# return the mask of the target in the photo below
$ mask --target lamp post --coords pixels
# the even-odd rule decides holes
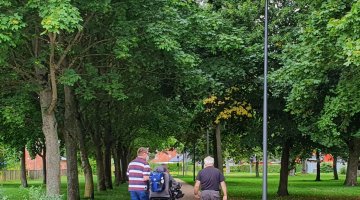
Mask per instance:
[[[264,94],[263,99],[263,175],[262,200],[267,200],[267,80],[268,50],[268,0],[265,0],[265,21],[264,42],[264,81],[263,90]]]
[[[207,156],[211,155],[209,153],[209,129],[211,128],[207,128],[206,130],[207,138],[207,150],[206,148]]]

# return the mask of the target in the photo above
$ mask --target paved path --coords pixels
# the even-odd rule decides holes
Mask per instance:
[[[196,199],[194,197],[194,187],[191,185],[181,180],[182,179],[175,178],[176,181],[181,183],[182,185],[181,189],[183,193],[184,194],[185,194],[183,198],[179,199],[182,200],[192,200]]]

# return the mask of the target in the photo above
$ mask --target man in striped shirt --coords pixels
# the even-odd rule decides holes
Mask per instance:
[[[147,148],[141,147],[140,147],[137,152],[137,157],[129,163],[127,171],[129,179],[129,184],[128,191],[130,192],[131,200],[149,200],[148,182],[151,170],[148,161],[147,163],[148,155],[149,153]]]

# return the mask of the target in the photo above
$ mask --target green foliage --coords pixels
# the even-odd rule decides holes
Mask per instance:
[[[358,30],[349,29],[351,23],[356,27],[357,19],[353,13],[357,11],[358,2],[346,1],[334,2],[336,1],[328,1],[322,3],[321,7],[314,7],[311,14],[307,18],[302,25],[299,34],[298,40],[294,43],[287,45],[282,59],[284,63],[284,67],[276,71],[272,75],[272,79],[277,87],[285,96],[287,111],[297,117],[300,130],[305,134],[310,134],[313,140],[321,143],[326,146],[334,146],[340,144],[340,139],[346,139],[357,134],[360,128],[354,124],[360,111],[358,103],[360,98],[355,91],[359,86],[357,81],[359,76],[359,68],[356,63],[352,61],[356,52],[357,47],[352,45],[357,37],[353,34]]]
[[[0,108],[0,112],[3,124],[11,124],[14,126],[20,127],[20,128],[25,126],[26,122],[26,116],[30,111],[29,106],[30,102],[25,98],[27,97],[23,95],[19,95],[12,98],[3,99],[3,104]]]
[[[346,175],[346,171],[347,171],[346,167],[342,167],[340,170],[340,174]]]
[[[9,200],[8,196],[4,194],[3,190],[0,186],[0,200]]]
[[[39,14],[42,19],[41,24],[45,30],[43,33],[49,32],[51,33],[55,33],[59,34],[62,30],[69,32],[73,32],[77,27],[79,30],[80,26],[79,24],[82,20],[80,14],[78,10],[75,6],[71,5],[70,0],[49,0],[45,1],[37,1],[29,2],[29,4],[34,3],[39,10]]]
[[[132,150],[144,145],[159,150],[175,147],[182,149],[190,143],[197,142],[196,152],[200,152],[199,158],[205,154],[205,133],[210,121],[204,116],[202,100],[215,93],[221,108],[211,120],[226,120],[223,133],[224,154],[245,157],[261,151],[261,118],[262,98],[260,90],[262,84],[263,62],[263,2],[250,0],[237,1],[229,0],[208,1],[201,5],[194,1],[173,0],[131,1],[90,0],[86,1],[54,0],[0,1],[0,44],[6,44],[0,50],[1,81],[0,92],[0,139],[16,148],[38,142],[41,124],[38,96],[32,92],[48,85],[49,47],[48,36],[56,36],[54,58],[58,59],[65,55],[65,61],[56,68],[56,80],[60,83],[74,88],[86,136],[87,147],[93,147],[88,138],[99,136],[95,142],[107,139],[115,146]],[[351,0],[335,1],[292,1],[272,1],[270,8],[270,22],[269,69],[274,71],[269,106],[271,110],[269,128],[271,132],[269,143],[270,152],[277,154],[284,142],[291,142],[292,148],[291,157],[303,155],[313,143],[308,136],[329,146],[340,144],[339,136],[359,135],[357,121],[360,109],[359,82],[359,22],[357,13],[360,3]],[[237,86],[227,105],[223,105],[227,98],[226,89]],[[252,120],[227,120],[230,116],[240,118],[237,112]],[[56,117],[62,118],[63,108],[61,104],[56,109]],[[62,102],[63,94],[59,93],[58,101]],[[104,138],[103,132],[109,133],[109,138]],[[276,173],[280,169],[269,167]],[[284,108],[292,115],[283,112]]]
[[[24,197],[25,200],[60,200],[64,199],[61,197],[64,195],[52,196],[47,196],[45,192],[42,187],[35,187],[33,186],[28,189],[28,197]]]
[[[348,187],[344,188],[343,184],[345,176],[341,175],[339,176],[339,180],[334,180],[333,175],[329,173],[321,176],[322,181],[318,182],[314,182],[314,174],[298,174],[295,176],[289,176],[289,191],[291,191],[291,195],[284,197],[279,197],[277,194],[279,179],[279,174],[268,174],[268,193],[267,198],[274,200],[294,200],[313,199],[320,200],[331,199],[348,200],[346,199],[356,200],[358,197],[359,188],[355,187]],[[262,178],[256,178],[254,174],[242,173],[232,173],[234,174],[225,175],[225,181],[227,185],[228,195],[229,198],[240,199],[249,199],[253,200],[257,199],[261,199],[262,189]],[[192,176],[187,176],[181,179],[192,185],[194,184]],[[308,192],[313,190],[317,192]]]
[[[17,179],[16,181],[10,181],[2,182],[0,187],[0,191],[2,191],[4,196],[6,196],[9,198],[6,200],[25,200],[25,199],[29,200],[29,188],[21,188],[20,183]],[[128,190],[128,184],[120,184],[120,186],[114,186],[114,189],[110,191],[111,190],[103,191],[98,192],[100,191],[95,190],[95,196],[100,200],[107,200],[114,199],[114,196],[115,197],[119,199],[130,200],[130,196]],[[62,176],[61,187],[61,194],[63,194],[63,198],[61,199],[66,199],[66,193],[67,181],[65,175],[63,178]],[[29,185],[33,186],[36,190],[39,190],[39,188],[43,187],[42,182],[42,180],[38,179],[40,180],[28,180]],[[80,188],[83,188],[85,183],[84,182],[84,176],[79,176]],[[96,185],[96,177],[94,180]],[[45,188],[43,188],[43,191],[45,191]]]
[[[322,162],[320,167],[320,171],[324,173],[329,173],[333,172],[332,164],[330,163],[328,163]]]
[[[77,81],[81,79],[81,78],[76,72],[74,69],[65,69],[64,72],[60,78],[59,76],[59,82],[62,84],[69,86],[74,86],[74,85]]]
[[[19,162],[18,153],[14,148],[10,147],[7,145],[1,144],[0,149],[0,170],[7,169],[7,170],[16,169],[16,170],[19,169],[20,166]]]
[[[13,46],[15,45],[14,37],[21,28],[25,27],[25,23],[23,22],[22,17],[19,13],[14,13],[10,15],[6,15],[2,13],[1,15],[0,13],[0,44],[7,44],[7,43]]]
[[[182,168],[182,163],[181,160],[179,164],[177,163],[168,163],[167,166],[168,169],[171,174],[175,174],[180,170],[181,172]],[[153,171],[156,167],[160,166],[160,164],[152,163],[150,163],[151,168]]]
[[[250,165],[246,164],[247,165],[243,164],[245,165],[235,166],[231,166],[230,168],[230,172],[243,172],[248,173],[250,172]],[[268,165],[268,173],[280,173],[280,170],[281,166],[279,165]],[[254,163],[251,167],[252,167],[252,173],[255,174],[255,165]],[[259,165],[259,172],[262,173],[262,165]]]

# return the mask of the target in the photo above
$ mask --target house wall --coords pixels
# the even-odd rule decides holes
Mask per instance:
[[[306,166],[307,164],[307,173],[316,173],[317,167],[316,163],[317,165],[317,163],[313,161],[307,161]],[[347,166],[345,164],[341,162],[337,162],[337,168],[338,174],[342,168]]]
[[[26,149],[25,153],[26,169],[27,170],[41,170],[43,169],[43,165],[42,156],[41,158],[38,154],[34,159],[31,158],[28,151]],[[60,168],[61,170],[65,170],[67,169],[67,165],[66,160],[63,160],[63,158],[60,162]]]
[[[26,151],[25,154],[26,166],[26,170],[42,170],[43,168],[42,158],[41,157],[37,155],[35,158],[36,159],[31,159],[31,158],[28,151]]]

